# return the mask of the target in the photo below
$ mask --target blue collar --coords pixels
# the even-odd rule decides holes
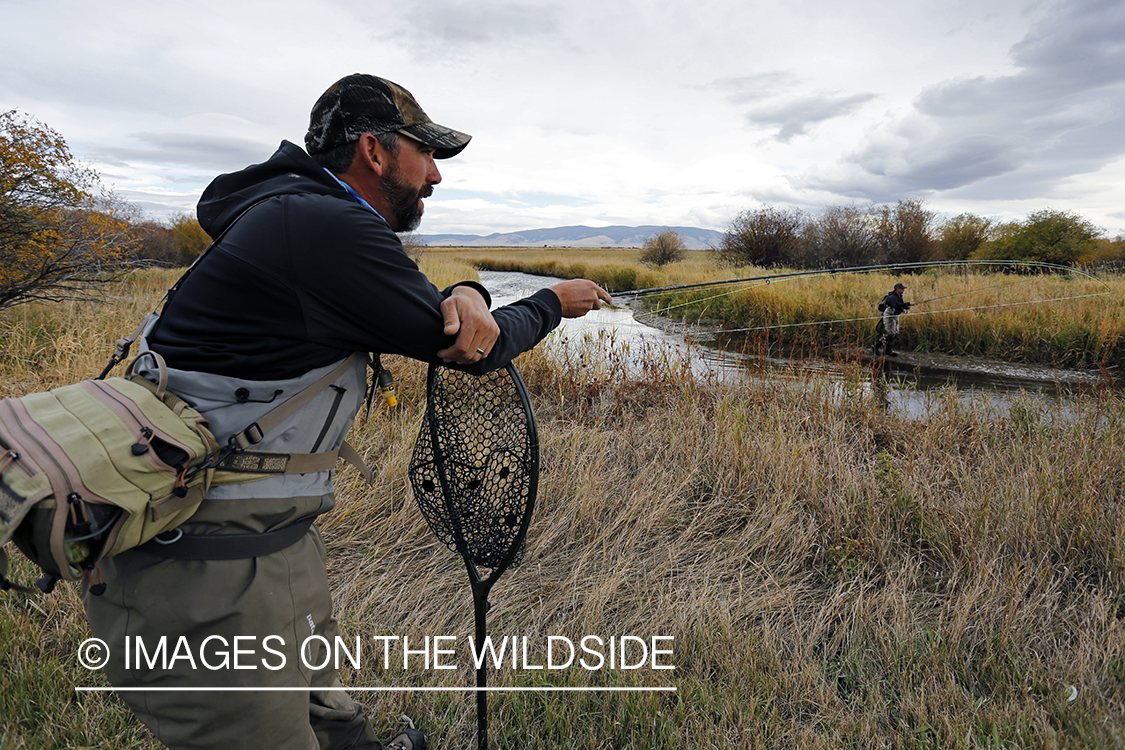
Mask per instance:
[[[364,198],[359,195],[357,191],[348,184],[340,179],[325,167],[323,170],[339,183],[353,198],[358,204],[367,208],[373,213],[382,221],[389,226],[389,222],[376,211]]]

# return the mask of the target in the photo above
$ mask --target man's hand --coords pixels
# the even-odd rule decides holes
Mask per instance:
[[[590,311],[600,309],[603,302],[607,304],[613,302],[610,294],[592,281],[581,279],[575,279],[557,284],[549,288],[559,297],[562,308],[562,318],[580,318]]]
[[[477,362],[486,357],[491,350],[499,335],[499,328],[492,316],[484,299],[478,291],[468,286],[458,286],[453,289],[449,297],[441,303],[441,309],[444,320],[444,334],[457,336],[451,347],[437,352],[437,356],[447,363],[470,364]]]

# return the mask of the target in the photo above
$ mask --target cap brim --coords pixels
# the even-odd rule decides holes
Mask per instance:
[[[403,127],[398,131],[433,148],[435,159],[447,159],[459,154],[468,144],[471,139],[470,135],[430,122]]]

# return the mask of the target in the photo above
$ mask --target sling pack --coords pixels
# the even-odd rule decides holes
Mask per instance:
[[[51,578],[77,579],[101,558],[128,549],[185,520],[197,508],[213,479],[214,469],[206,464],[220,449],[202,417],[178,397],[130,372],[126,377],[86,381],[45,392],[0,401],[0,467],[0,542],[12,541]],[[0,549],[0,588],[17,587],[6,580],[7,559]]]
[[[877,307],[878,311],[882,313],[886,310],[887,306],[887,299],[889,294],[884,296],[884,297]]]
[[[219,445],[203,415],[187,402],[167,389],[168,372],[162,358],[153,351],[142,352],[128,367],[124,377],[105,378],[109,371],[125,358],[135,338],[154,327],[160,315],[154,310],[131,335],[119,340],[112,360],[99,378],[0,402],[0,589],[31,590],[7,580],[8,559],[2,545],[11,541],[45,573],[36,586],[49,592],[58,579],[76,580],[95,569],[99,560],[139,546],[183,523],[194,513],[212,485],[239,483],[287,474],[304,474],[329,471],[341,456],[358,467],[370,484],[370,473],[356,451],[345,442],[339,449],[315,453],[283,453],[252,450],[272,428],[287,420],[359,362],[357,353]],[[164,303],[223,235],[218,237],[156,306]],[[144,357],[155,383],[133,370]],[[91,591],[96,594],[105,588],[90,577]]]
[[[38,585],[48,591],[57,579],[77,580],[101,559],[131,549],[188,520],[212,486],[245,482],[286,473],[310,473],[330,470],[341,455],[367,472],[351,447],[309,455],[252,451],[262,436],[330,385],[357,361],[355,354],[311,386],[292,397],[220,446],[202,416],[192,406],[166,389],[164,376],[155,384],[133,372],[133,362],[124,376],[83,382],[0,402],[0,545],[11,541],[47,575]],[[6,580],[7,556],[0,548],[0,589],[30,590]],[[137,357],[152,357],[164,373],[163,359],[151,351]]]

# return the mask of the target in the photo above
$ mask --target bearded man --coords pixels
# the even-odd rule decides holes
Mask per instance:
[[[391,353],[480,373],[499,368],[540,341],[565,317],[578,317],[610,300],[609,294],[589,280],[566,281],[490,313],[488,291],[470,280],[439,291],[420,271],[395,234],[417,228],[427,198],[442,179],[434,160],[450,158],[467,146],[470,136],[432,122],[408,91],[385,79],[358,74],[340,79],[313,106],[304,150],[286,141],[268,161],[214,179],[197,206],[201,226],[218,241],[176,292],[141,344],[165,359],[168,388],[199,408],[221,444],[300,391],[340,370],[334,382],[254,445],[255,450],[300,454],[338,450],[365,395],[368,353]],[[325,548],[314,520],[333,506],[332,470],[288,474],[212,488],[192,519],[168,535],[100,563],[105,594],[83,593],[91,630],[115,654],[123,654],[127,643],[187,642],[195,650],[221,642],[242,650],[243,668],[196,669],[185,659],[162,663],[114,658],[104,670],[136,715],[172,750],[392,750],[425,750],[425,737],[411,727],[381,746],[362,708],[343,691],[326,654],[299,651],[313,635],[334,643],[338,632],[326,575]],[[399,617],[387,602],[387,623]]]

